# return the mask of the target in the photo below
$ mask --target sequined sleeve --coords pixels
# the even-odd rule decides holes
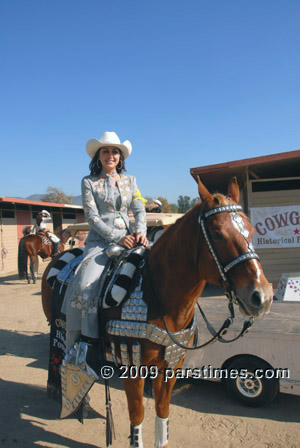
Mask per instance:
[[[86,178],[83,178],[81,186],[82,192],[82,201],[84,210],[85,218],[88,221],[90,228],[94,230],[104,240],[108,242],[113,242],[115,238],[114,234],[113,229],[109,228],[103,221],[99,215],[99,214],[90,183]]]
[[[131,209],[134,215],[135,221],[135,231],[140,233],[145,236],[147,232],[147,223],[145,207],[145,200],[142,196],[137,186],[135,177],[133,175],[132,178],[131,188],[132,196],[132,200],[130,205],[130,209]]]

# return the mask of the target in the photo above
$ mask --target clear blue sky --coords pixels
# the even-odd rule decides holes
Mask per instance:
[[[147,0],[0,0],[0,46],[1,62],[0,137],[1,153],[0,196],[26,197],[35,193],[44,193],[48,186],[62,188],[66,194],[79,195],[81,178],[88,173],[89,158],[85,150],[86,140],[100,137],[104,131],[117,131],[122,141],[129,138],[134,150],[127,162],[128,173],[136,175],[143,196],[162,196],[175,203],[179,195],[197,196],[196,184],[189,173],[189,168],[234,160],[300,149],[299,105],[300,0]]]

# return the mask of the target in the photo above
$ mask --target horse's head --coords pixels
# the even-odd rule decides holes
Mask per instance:
[[[234,292],[241,311],[245,315],[258,317],[268,312],[273,299],[272,285],[268,282],[264,274],[258,257],[253,248],[252,241],[254,230],[248,217],[243,213],[238,205],[240,193],[236,177],[229,182],[227,197],[221,194],[211,194],[198,177],[198,190],[202,202],[201,207],[200,223],[209,259],[214,262],[206,266],[207,274],[207,280],[212,283],[218,284],[221,277],[223,287],[230,287]]]

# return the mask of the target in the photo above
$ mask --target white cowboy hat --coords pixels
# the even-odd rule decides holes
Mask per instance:
[[[42,211],[38,213],[40,214],[46,214],[49,218],[51,216],[49,212],[46,210],[42,210]]]
[[[130,141],[126,140],[121,144],[120,140],[118,136],[115,132],[105,132],[100,138],[99,140],[95,139],[91,139],[87,142],[86,147],[87,152],[92,159],[96,153],[98,149],[104,146],[111,146],[116,147],[120,149],[125,159],[131,154],[132,148]]]

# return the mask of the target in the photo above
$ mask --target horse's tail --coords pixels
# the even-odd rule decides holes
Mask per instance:
[[[22,237],[20,240],[18,250],[18,268],[19,278],[21,279],[25,279],[27,275],[27,265],[28,255],[25,246],[25,237]]]

